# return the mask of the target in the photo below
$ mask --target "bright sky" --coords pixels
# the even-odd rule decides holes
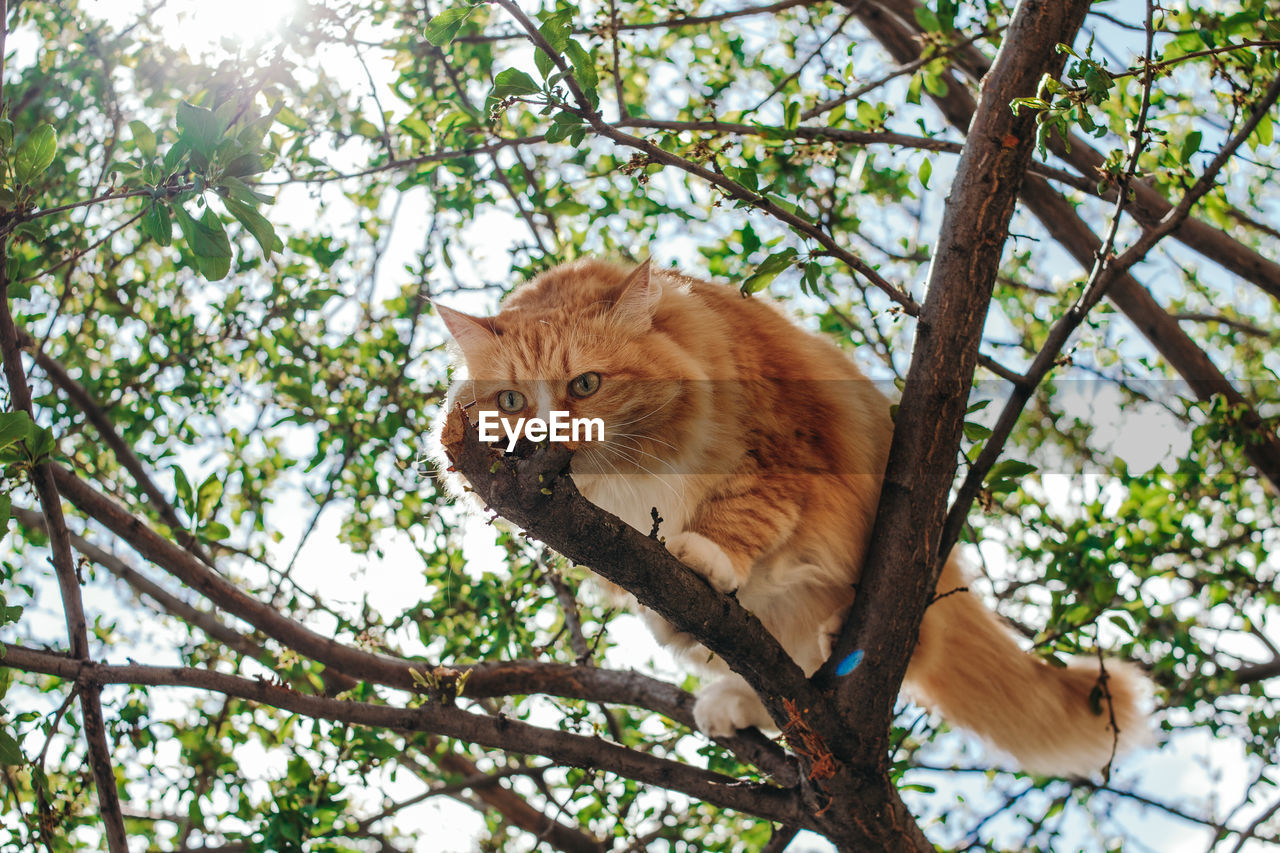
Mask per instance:
[[[233,44],[246,45],[268,39],[299,10],[301,0],[180,0],[165,4],[155,15],[153,20],[171,42],[184,48],[193,56],[211,53],[225,40]],[[130,21],[138,12],[139,0],[88,0],[87,9],[114,23]]]

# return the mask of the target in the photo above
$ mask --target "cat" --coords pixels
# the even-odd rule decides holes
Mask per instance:
[[[479,318],[436,304],[460,356],[447,410],[454,419],[461,401],[473,421],[491,411],[504,421],[561,411],[606,422],[604,442],[578,442],[570,474],[585,497],[639,530],[651,532],[656,507],[667,549],[721,592],[737,594],[809,676],[826,660],[852,599],[871,531],[893,428],[889,401],[832,342],[800,328],[764,298],[744,298],[737,289],[641,264],[633,269],[598,260],[582,260],[554,267],[512,291],[495,317]],[[1132,664],[1106,661],[1110,707],[1098,702],[1099,660],[1082,658],[1060,668],[1022,651],[1002,619],[968,590],[965,570],[954,553],[940,576],[937,598],[926,611],[903,687],[912,699],[1009,754],[1026,771],[1057,775],[1088,775],[1107,766],[1116,751],[1144,741],[1146,678]],[[696,694],[696,726],[713,738],[754,726],[771,730],[774,724],[750,685],[710,653],[602,578],[601,585],[639,611],[657,638],[715,678]]]

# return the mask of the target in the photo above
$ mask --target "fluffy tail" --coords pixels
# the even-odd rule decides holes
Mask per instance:
[[[1115,754],[1147,742],[1150,736],[1143,707],[1149,683],[1136,666],[1118,661],[1079,657],[1063,669],[1022,652],[1002,619],[970,591],[950,592],[965,586],[966,578],[954,555],[948,562],[936,589],[940,597],[927,610],[906,678],[906,687],[912,698],[942,715],[950,724],[967,729],[1013,757],[1023,770],[1042,774],[1090,776],[1108,766]]]

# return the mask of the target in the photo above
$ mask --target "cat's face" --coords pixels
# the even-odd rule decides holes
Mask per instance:
[[[645,265],[624,278],[613,268],[596,268],[552,282],[532,281],[529,295],[518,290],[495,318],[476,318],[437,305],[465,361],[466,377],[457,387],[453,400],[463,405],[474,424],[486,420],[503,424],[503,443],[533,417],[549,422],[556,411],[569,421],[599,419],[604,425],[604,440],[565,441],[576,453],[573,468],[577,473],[673,473],[673,463],[700,418],[702,393],[695,365],[657,322],[662,292]],[[585,428],[578,436],[599,437]]]

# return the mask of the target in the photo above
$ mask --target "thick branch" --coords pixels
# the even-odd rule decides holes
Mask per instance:
[[[1043,73],[1058,73],[1064,59],[1054,45],[1071,42],[1088,9],[1089,1],[1022,0],[1018,5],[991,73],[986,77],[948,199],[931,264],[927,298],[923,304],[869,550],[851,613],[831,658],[814,679],[823,684],[834,680],[834,664],[860,648],[868,662],[843,679],[839,692],[841,712],[848,719],[872,719],[886,732],[897,692],[934,583],[937,551],[949,488],[956,469],[961,430],[990,300],[1019,187],[1031,157],[1035,120],[1025,113],[1016,117],[1008,106],[1013,99],[1033,94]],[[869,744],[865,760],[885,761],[884,739]]]
[[[155,532],[142,521],[62,467],[54,465],[54,474],[65,496],[83,512],[119,536],[145,558],[166,571],[228,613],[242,619],[266,635],[349,678],[379,683],[407,690],[419,689],[409,670],[431,669],[429,662],[378,654],[347,646],[284,616],[268,604],[254,599],[186,551]],[[465,694],[476,697],[538,693],[650,708],[692,728],[693,724],[691,696],[675,687],[635,673],[622,673],[594,668],[532,662],[511,662],[459,667],[470,671]],[[724,739],[719,742],[741,758],[784,780],[796,772],[777,747],[758,736]]]
[[[479,440],[476,429],[462,416],[449,419],[443,442],[456,469],[468,478],[476,494],[495,510],[553,548],[627,590],[681,631],[690,633],[747,679],[781,726],[794,726],[813,735],[822,756],[811,749],[801,791],[808,825],[847,849],[932,850],[884,773],[873,765],[853,764],[837,750],[850,741],[883,740],[887,726],[874,735],[835,711],[831,693],[817,691],[756,617],[741,607],[734,599],[717,593],[699,576],[675,559],[656,539],[643,534],[583,498],[567,474],[570,453],[556,444],[534,451],[526,460],[500,455]],[[831,775],[814,775],[813,762],[824,755]]]
[[[803,673],[756,617],[731,598],[713,590],[705,580],[672,556],[656,537],[646,536],[582,497],[568,474],[569,450],[553,444],[535,451],[526,461],[503,456],[483,441],[460,408],[447,425],[443,443],[452,463],[469,481],[474,491],[489,507],[566,556],[626,590],[678,629],[692,634],[755,687],[781,725],[787,718],[781,700],[797,698],[808,689]]]

